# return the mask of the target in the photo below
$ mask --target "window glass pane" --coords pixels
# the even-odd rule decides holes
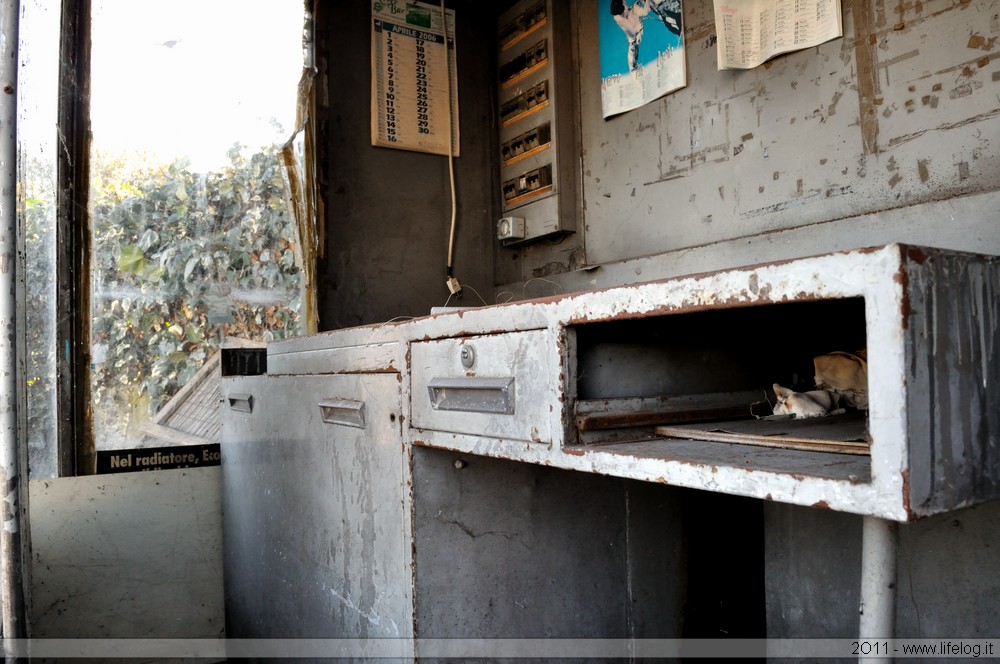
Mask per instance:
[[[29,450],[29,473],[31,478],[48,478],[57,475],[55,331],[56,310],[55,279],[56,167],[55,162],[60,8],[58,0],[22,0],[19,29],[18,112],[18,175],[20,215],[24,246],[25,320],[23,335],[27,389],[27,442]]]
[[[92,26],[91,117],[93,136],[91,156],[91,311],[92,396],[96,449],[166,445],[214,439],[218,432],[218,372],[211,360],[227,337],[264,341],[299,334],[300,274],[296,225],[290,209],[277,149],[293,134],[297,85],[302,69],[303,4],[294,0],[94,0]]]

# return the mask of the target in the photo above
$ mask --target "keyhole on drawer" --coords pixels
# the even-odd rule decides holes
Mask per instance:
[[[461,362],[464,368],[471,369],[475,363],[475,349],[471,346],[463,346],[460,353]]]
[[[390,413],[390,414],[389,418],[391,422],[395,422],[396,420],[396,416],[394,413]]]

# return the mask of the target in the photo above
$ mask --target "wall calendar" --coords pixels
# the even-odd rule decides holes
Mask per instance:
[[[428,3],[400,0],[372,0],[372,145],[447,155],[451,146],[454,157],[459,155],[457,68],[455,56],[455,12]]]

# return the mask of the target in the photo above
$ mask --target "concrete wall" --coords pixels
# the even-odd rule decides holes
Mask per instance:
[[[918,639],[991,639],[1000,625],[1000,574],[1000,504],[990,503],[900,526],[897,582],[896,637]],[[860,580],[862,517],[774,503],[765,503],[765,564],[767,595],[767,631],[770,638],[852,638],[857,636]]]
[[[32,638],[220,638],[224,631],[221,516],[220,467],[155,471],[30,481],[32,553]]]

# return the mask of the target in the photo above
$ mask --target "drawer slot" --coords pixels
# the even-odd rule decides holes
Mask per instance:
[[[253,409],[253,396],[250,394],[234,393],[229,395],[228,396],[228,403],[231,410],[241,412],[251,413]]]
[[[562,411],[558,381],[560,367],[558,349],[547,329],[512,332],[413,342],[411,349],[411,425],[417,429],[475,436],[486,438],[549,444]]]
[[[361,401],[339,398],[330,398],[322,401],[318,404],[323,422],[329,424],[348,426],[361,429],[365,428],[365,403]]]
[[[514,377],[493,378],[489,377],[458,377],[456,378],[433,378],[427,386],[432,409],[437,410],[514,415]]]

